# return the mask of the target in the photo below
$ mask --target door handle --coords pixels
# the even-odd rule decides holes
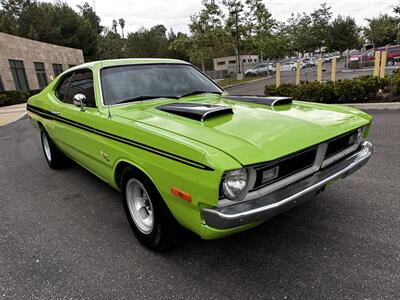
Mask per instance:
[[[60,115],[60,112],[56,111],[52,111],[51,114],[53,115],[57,115],[55,116]]]

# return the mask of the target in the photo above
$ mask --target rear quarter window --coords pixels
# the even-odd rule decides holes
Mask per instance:
[[[64,101],[68,88],[68,86],[72,76],[72,73],[63,77],[58,84],[56,89],[55,90],[55,94],[56,96],[60,101]]]

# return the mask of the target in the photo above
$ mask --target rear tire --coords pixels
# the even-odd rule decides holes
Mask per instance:
[[[41,131],[41,143],[45,158],[50,168],[57,170],[62,168],[66,166],[67,159],[65,155],[59,150],[49,136],[45,129],[42,126]]]
[[[121,189],[123,200],[124,209],[132,230],[139,242],[151,250],[158,252],[168,249],[175,241],[179,227],[175,219],[169,210],[155,186],[145,175],[128,166],[123,172],[121,180]]]

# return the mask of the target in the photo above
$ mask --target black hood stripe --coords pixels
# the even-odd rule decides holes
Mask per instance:
[[[40,116],[46,119],[53,120],[99,135],[134,147],[167,158],[190,166],[196,168],[209,171],[215,170],[206,165],[184,157],[163,150],[138,142],[133,140],[91,127],[81,123],[56,115],[51,114],[51,112],[41,108],[27,104],[27,110]]]
[[[233,100],[237,101],[253,103],[266,105],[271,106],[289,104],[293,103],[292,102],[292,98],[290,97],[272,97],[252,96],[224,96],[225,99]]]
[[[198,103],[192,103],[188,102],[188,103],[179,102],[177,103],[173,103],[157,106],[156,109],[191,119],[204,122],[208,118],[215,116],[225,115],[229,114],[233,114],[233,111],[231,107]]]

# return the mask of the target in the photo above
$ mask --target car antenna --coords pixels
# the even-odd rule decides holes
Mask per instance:
[[[102,49],[100,41],[100,34],[98,34],[97,37],[97,41],[99,52],[99,57],[100,61],[101,69],[103,68],[102,53]],[[107,105],[108,111],[108,116],[106,117],[110,118],[112,117],[111,112],[110,106],[109,104]],[[96,12],[95,0],[93,0],[93,10],[96,15],[97,15]],[[101,78],[100,79],[101,81]]]

